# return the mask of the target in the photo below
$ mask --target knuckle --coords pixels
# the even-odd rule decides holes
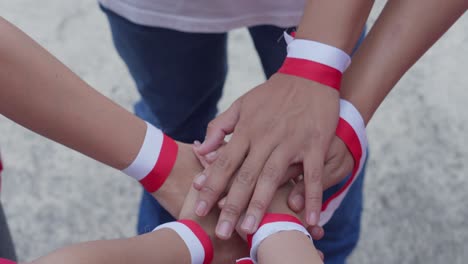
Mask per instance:
[[[216,119],[214,119],[210,121],[207,126],[207,131],[214,131],[218,129],[218,127]]]
[[[306,172],[305,179],[310,182],[317,182],[321,181],[321,170],[318,168],[313,168]]]
[[[225,170],[230,166],[231,160],[228,155],[224,154],[221,154],[216,160],[214,164],[214,165],[217,169],[224,170]]]
[[[321,193],[315,192],[314,192],[306,195],[305,200],[306,198],[307,203],[309,203],[316,206],[321,205],[322,202],[322,198]]]
[[[263,212],[266,211],[267,207],[267,203],[265,201],[257,199],[253,200],[252,200],[250,204],[250,208],[254,209],[255,211],[259,211]]]
[[[221,191],[214,187],[209,185],[204,185],[200,191],[203,194],[208,197],[212,197],[213,198],[218,196],[218,195]]]
[[[236,182],[242,185],[250,186],[254,184],[255,178],[250,168],[241,168],[238,173],[237,177],[235,178]]]
[[[266,164],[262,172],[261,178],[265,180],[276,184],[277,183],[279,182],[280,178],[279,171],[277,167],[275,165],[271,164]]]
[[[321,141],[323,138],[323,134],[321,130],[317,128],[311,128],[308,133],[308,136],[312,139],[313,139],[317,141]]]
[[[222,210],[225,215],[229,217],[236,217],[240,215],[241,210],[239,206],[235,204],[231,203],[229,203],[225,205]]]

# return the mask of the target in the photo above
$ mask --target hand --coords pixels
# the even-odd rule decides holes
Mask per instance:
[[[287,202],[287,198],[288,192],[290,192],[295,184],[290,183],[286,183],[279,189],[274,197],[272,202],[267,212],[276,213],[283,213],[292,215],[296,217],[300,218],[301,212],[293,212],[288,206]],[[318,240],[322,239],[324,235],[324,231],[322,227],[318,226],[312,226],[307,229],[313,240]],[[239,235],[246,241],[247,234],[239,227],[241,226],[236,226],[236,229]],[[226,201],[225,197],[218,202],[218,208],[222,209]],[[324,255],[320,250],[316,250],[320,256],[323,261],[324,259]],[[244,215],[240,218],[243,219]]]
[[[203,172],[195,181],[202,186],[196,207],[196,213],[201,216],[206,215],[217,201],[227,185],[231,177],[236,174],[233,184],[228,193],[226,204],[221,213],[216,232],[219,238],[229,238],[240,215],[249,204],[246,216],[241,228],[250,233],[254,232],[268,207],[276,190],[285,177],[287,168],[293,164],[302,163],[306,185],[306,200],[307,224],[314,225],[318,224],[322,198],[322,187],[321,182],[325,157],[338,122],[339,106],[339,95],[336,90],[312,81],[289,75],[275,74],[272,78],[240,98],[226,111],[209,124],[205,142],[197,150],[201,155],[205,155],[217,149],[222,143],[226,134],[233,133],[232,137],[223,150],[219,151],[217,160]]]
[[[179,219],[192,219],[201,225],[203,229],[207,232],[211,239],[213,244],[215,254],[214,255],[214,259],[212,263],[217,264],[235,263],[236,259],[244,257],[250,253],[245,242],[241,239],[239,235],[234,235],[230,240],[221,240],[215,237],[215,228],[220,210],[215,209],[205,217],[199,217],[192,211],[197,197],[197,192],[194,188],[190,188],[186,197],[185,198],[185,202],[180,213]]]
[[[351,173],[354,165],[353,157],[344,143],[339,137],[335,136],[332,141],[329,151],[327,155],[322,180],[323,191],[341,182],[347,176]],[[297,213],[302,211],[304,208],[305,200],[304,202],[305,186],[303,180],[299,180],[289,195],[288,201],[289,207]]]

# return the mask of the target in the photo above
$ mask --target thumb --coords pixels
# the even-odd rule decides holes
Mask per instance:
[[[224,112],[219,115],[209,123],[207,129],[207,133],[204,141],[199,147],[195,148],[199,155],[205,155],[216,150],[224,143],[224,139],[226,135],[231,134],[234,130],[239,118],[240,108],[239,103],[240,102],[236,101]]]
[[[304,198],[305,188],[304,181],[299,181],[294,187],[291,191],[288,197],[288,207],[296,213],[300,213],[304,208],[305,203]]]

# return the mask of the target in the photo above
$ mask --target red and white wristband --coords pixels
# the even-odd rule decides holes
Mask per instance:
[[[0,190],[1,192],[2,182],[2,174],[1,176],[3,169],[3,165],[2,161],[1,156],[0,154]]]
[[[236,260],[236,264],[254,264],[254,262],[250,257],[246,257],[244,258],[238,259]]]
[[[212,243],[209,236],[202,228],[199,224],[192,220],[184,219],[160,225],[153,230],[154,231],[166,228],[172,229],[174,231],[180,236],[186,245],[189,250],[191,257],[191,264],[209,264],[213,259],[214,253]]]
[[[260,223],[258,230],[253,234],[247,235],[247,240],[250,250],[250,256],[252,263],[257,263],[257,252],[260,245],[265,239],[274,234],[285,231],[298,231],[304,233],[311,241],[313,243],[310,235],[306,229],[302,224],[300,220],[293,216],[285,214],[278,214],[270,213],[266,214]]]
[[[296,39],[285,32],[284,36],[287,43],[287,56],[282,66],[278,71],[280,73],[297,76],[317,82],[330,87],[339,91],[340,89],[342,76],[344,72],[351,63],[351,59],[349,55],[341,49],[322,43],[314,41],[302,39]]]
[[[0,264],[16,264],[16,262],[6,259],[0,258]]]
[[[162,186],[169,175],[176,161],[178,150],[178,146],[174,140],[163,133],[163,132],[146,121],[147,127],[146,134],[143,143],[137,156],[133,162],[125,169],[121,171],[137,180],[138,180],[146,190],[151,193],[155,192]]]
[[[336,210],[340,205],[349,190],[361,172],[365,163],[367,156],[367,148],[368,144],[364,120],[358,110],[349,102],[343,99],[340,99],[340,117],[336,131],[336,135],[343,141],[352,155],[354,160],[354,167],[352,172],[343,186],[335,193],[326,200],[322,205],[319,224],[321,226],[325,225],[331,218]]]

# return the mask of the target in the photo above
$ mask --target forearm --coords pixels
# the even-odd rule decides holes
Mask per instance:
[[[146,131],[146,127],[144,122],[93,89],[26,35],[1,18],[0,23],[0,32],[3,37],[0,43],[0,113],[20,124],[40,134],[111,166],[118,169],[122,169],[129,165],[137,154]]]
[[[308,39],[324,43],[339,48],[350,55],[363,29],[373,4],[374,0],[350,0],[346,1],[332,0],[309,0],[306,4],[305,11],[298,28],[296,36],[301,39]]]
[[[142,145],[147,129],[146,123],[93,89],[25,34],[4,20],[0,18],[0,33],[3,37],[0,43],[0,113],[29,129],[44,136],[115,168],[121,170],[128,167],[135,159]],[[177,159],[170,175],[159,190],[153,194],[164,207],[174,215],[178,215],[193,175],[201,171],[201,167],[188,145],[179,143]]]
[[[74,245],[60,249],[46,256],[40,258],[32,262],[32,264],[60,264],[64,263],[73,264],[83,263],[96,264],[114,264],[118,263],[123,264],[127,263],[130,264],[137,263],[142,264],[163,263],[189,263],[190,256],[183,240],[174,232],[168,229],[162,229],[148,234],[126,239],[87,242]]]
[[[404,74],[450,27],[467,10],[468,4],[467,0],[455,0],[451,1],[439,0],[416,0],[410,1],[394,0],[388,2],[366,39],[353,58],[353,62],[343,77],[341,96],[353,103],[363,116],[367,124],[376,110],[385,97]]]

